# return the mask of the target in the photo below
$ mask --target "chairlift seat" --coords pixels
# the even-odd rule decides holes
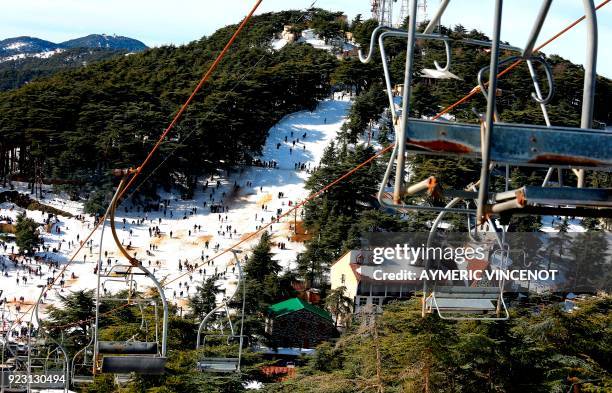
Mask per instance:
[[[612,168],[612,132],[604,130],[563,127],[550,127],[535,125],[495,123],[491,137],[491,161],[505,164],[529,166],[560,166],[580,168]],[[426,151],[438,154],[479,158],[481,154],[481,132],[480,125],[415,119],[410,119],[407,128],[407,143],[410,150]]]
[[[453,312],[464,312],[468,313],[473,312],[491,312],[497,310],[491,299],[476,299],[454,298],[435,298],[435,304],[440,311]]]
[[[544,187],[526,186],[517,190],[499,193],[495,195],[496,203],[491,206],[491,210],[511,214],[565,215],[570,216],[593,217],[612,217],[612,189],[577,188],[565,187]]]
[[[94,376],[90,375],[75,375],[71,377],[71,380],[72,384],[77,385],[83,385],[90,384],[94,382]]]
[[[151,356],[104,356],[102,359],[101,373],[124,374],[134,373],[144,375],[162,375],[165,371],[165,366],[167,361],[167,357]]]
[[[496,287],[476,287],[454,286],[448,287],[437,287],[434,293],[437,299],[497,299],[500,295],[500,288]]]
[[[98,352],[101,354],[109,354],[132,355],[153,355],[158,353],[158,346],[157,342],[123,341],[100,341],[98,344]]]
[[[508,318],[508,315],[506,307],[502,300],[501,289],[497,287],[476,287],[454,286],[437,287],[426,301],[427,308],[431,313],[435,308],[442,319],[474,319],[473,314],[481,314],[475,319],[483,319],[504,320]],[[489,316],[498,312],[500,304],[506,316]]]
[[[124,277],[130,275],[147,275],[143,271],[139,269],[132,266],[116,266],[116,268],[112,269],[107,273],[101,274],[101,277],[109,278],[118,277]]]
[[[525,199],[525,203],[529,205],[539,205],[543,204],[550,205],[560,205],[612,207],[612,189],[575,188],[567,187],[543,187],[525,186],[520,189]]]
[[[197,362],[197,366],[198,370],[205,372],[214,372],[227,373],[238,372],[238,368],[239,358],[203,358]]]

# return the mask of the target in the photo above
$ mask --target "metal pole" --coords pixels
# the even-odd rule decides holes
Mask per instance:
[[[145,273],[147,277],[151,279],[159,293],[162,303],[163,309],[162,332],[162,341],[161,356],[166,358],[167,350],[168,322],[169,318],[169,314],[167,300],[163,288],[159,282],[155,277],[150,271],[141,264],[137,266]]]
[[[484,132],[484,137],[481,144],[482,158],[482,163],[477,208],[477,224],[483,224],[486,220],[485,208],[488,201],[488,196],[490,169],[490,157],[491,137],[493,132],[496,107],[497,73],[498,68],[499,48],[503,0],[496,0],[495,5],[494,26],[492,40],[489,83],[487,102],[486,122]]]
[[[242,283],[242,302],[241,323],[240,327],[239,350],[237,371],[240,372],[241,364],[241,359],[243,343],[244,336],[243,334],[244,320],[246,297],[246,287],[245,283]],[[239,259],[237,255],[237,250],[232,250],[236,261],[236,265],[238,269],[239,275],[239,282],[243,281],[244,278],[243,275]]]
[[[396,166],[396,172],[394,192],[393,197],[394,203],[399,204],[401,201],[404,174],[406,143],[406,131],[408,120],[410,106],[409,104],[411,88],[412,74],[414,59],[414,49],[416,29],[417,0],[411,0],[410,7],[406,60],[402,104],[402,115],[399,133],[396,137],[396,143],[398,147]]]
[[[533,49],[547,15],[552,2],[552,0],[544,0],[540,9],[534,25],[528,39],[522,54],[523,58],[527,59],[532,56]]]
[[[145,275],[145,276],[151,280],[159,293],[163,308],[162,335],[161,356],[165,357],[167,353],[167,346],[168,326],[169,314],[167,300],[165,296],[164,290],[160,283],[150,271],[142,265],[142,263],[134,258],[132,258],[122,246],[117,236],[114,223],[116,206],[120,197],[120,192],[125,189],[124,184],[126,177],[124,177],[118,187],[118,191],[111,202],[110,207],[110,211],[111,233],[120,251],[128,260],[132,266],[140,269]]]
[[[544,99],[537,79],[537,75],[534,68],[533,63],[530,59],[526,61],[528,68],[534,87],[536,96],[540,99]],[[551,122],[547,110],[546,103],[540,102],[540,106],[546,126],[551,128]],[[554,171],[554,167],[549,167],[547,171],[546,175],[542,183],[542,187],[546,187],[550,180]],[[560,167],[558,170],[561,171]]]
[[[95,313],[95,318],[93,334],[94,336],[94,343],[92,363],[93,363],[92,370],[92,375],[96,375],[96,365],[98,354],[98,335],[99,323],[100,291],[101,277],[100,277],[102,266],[102,260],[101,258],[102,254],[104,234],[107,218],[112,208],[113,202],[120,192],[122,188],[120,183],[103,217],[102,216],[103,221],[101,231],[99,248],[97,272],[97,286],[96,290]]]
[[[584,129],[588,129],[592,127],[592,122],[594,103],[596,76],[596,69],[598,38],[598,33],[596,12],[593,0],[583,0],[585,12],[585,17],[587,24],[587,47],[586,58],[584,66],[585,71],[583,91],[581,119],[581,123],[580,127]],[[580,169],[578,173],[578,179],[577,184],[579,188],[584,187],[585,175],[584,169]]]
[[[423,32],[427,34],[432,33],[435,28],[439,23],[442,16],[445,11],[446,8],[450,2],[450,0],[442,0],[438,9],[429,23]]]
[[[4,366],[5,362],[5,349],[6,345],[5,342],[6,332],[2,332],[2,337],[0,337],[2,340],[2,345],[1,362]],[[4,380],[5,370],[3,369],[1,370],[0,381],[0,392],[4,392],[5,391],[4,386]],[[2,326],[4,326],[4,320],[5,304],[3,304],[2,319]],[[1,295],[1,291],[0,291],[0,297]]]

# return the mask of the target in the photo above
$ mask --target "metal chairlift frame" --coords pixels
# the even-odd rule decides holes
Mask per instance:
[[[429,306],[429,312],[433,312],[434,307],[440,319],[457,320],[478,320],[499,321],[508,320],[510,316],[504,297],[505,280],[501,277],[497,282],[496,286],[488,287],[460,287],[456,286],[448,287],[443,287],[444,291],[437,292],[438,284],[435,284],[429,296],[425,301],[426,307]],[[501,259],[501,270],[506,270],[511,263],[510,254],[511,250],[507,248],[507,244],[503,243],[503,248],[499,248],[494,251],[490,259],[495,259],[495,255],[499,255]],[[440,306],[439,299],[450,300],[464,300],[463,304],[456,303],[446,307]],[[495,317],[488,316],[494,309]],[[463,308],[472,301],[472,307]],[[489,302],[491,307],[482,304]],[[459,316],[467,314],[471,316]]]
[[[106,288],[105,284],[112,282],[117,282],[126,285],[128,290],[128,297],[138,293],[138,283],[133,276],[140,275],[146,275],[142,273],[138,273],[133,271],[134,267],[131,265],[115,265],[110,267],[109,271],[105,273],[102,277],[105,279],[101,281],[101,287]],[[122,268],[126,268],[126,271],[114,271]],[[113,297],[106,300],[112,301]]]
[[[437,286],[435,283],[431,289],[428,281],[424,279],[423,284],[422,311],[422,317],[432,312],[434,308],[441,319],[457,320],[505,320],[509,319],[509,315],[506,304],[503,297],[504,293],[504,287],[503,282],[498,283],[497,304],[495,317],[491,317],[487,315],[477,316],[473,313],[479,311],[475,309],[466,316],[458,316],[453,313],[448,315],[440,310],[436,297],[436,292]],[[496,242],[500,249],[505,249],[505,228],[501,227],[501,236],[494,221],[489,218],[488,222],[494,233]],[[438,227],[447,211],[442,210],[438,215],[432,224],[427,241],[426,248],[430,247]],[[445,206],[451,208],[462,201],[464,199],[456,197]],[[431,267],[431,261],[428,257],[425,261],[425,270],[429,271]],[[481,298],[485,300],[491,298],[490,293],[483,293]],[[479,294],[472,294],[469,298],[473,298]],[[476,184],[468,186],[468,188],[474,188]],[[467,231],[469,232],[471,238],[471,231]]]
[[[143,304],[147,304],[152,305],[154,309],[155,331],[155,341],[158,342],[159,340],[159,329],[158,306],[157,301],[153,299],[136,298],[131,296],[127,298],[101,297],[100,300],[102,302],[120,302],[125,303],[129,305],[137,305],[140,312],[141,322],[139,327],[140,331],[145,332],[145,340],[148,340],[148,329],[149,325],[144,314]],[[128,341],[135,341],[136,334]]]
[[[28,325],[28,341],[27,364],[27,373],[28,377],[27,384],[27,390],[31,392],[31,380],[29,377],[32,373],[32,363],[36,360],[40,360],[40,358],[32,358],[32,349],[35,344],[32,343],[32,338],[33,318],[36,318],[36,325],[38,326],[37,341],[40,341],[40,334],[44,335],[55,347],[53,350],[49,350],[44,364],[44,372],[48,371],[46,368],[48,359],[51,353],[58,353],[58,359],[61,359],[61,371],[64,376],[63,387],[63,391],[67,393],[70,385],[69,372],[69,359],[67,351],[61,343],[56,340],[49,334],[44,331],[39,314],[39,307],[42,302],[45,288],[43,288],[32,313],[30,316],[30,321]],[[38,343],[35,345],[41,345]]]
[[[213,372],[224,373],[229,372],[234,373],[241,373],[242,350],[246,336],[243,334],[246,293],[246,286],[243,281],[244,279],[242,268],[237,254],[239,251],[235,250],[231,250],[234,256],[235,261],[239,276],[238,284],[236,289],[229,298],[224,299],[221,303],[208,313],[199,324],[196,341],[196,350],[205,345],[207,337],[227,337],[228,345],[232,338],[239,338],[238,358],[215,358],[211,357],[201,358],[197,366],[200,371],[206,372],[208,371]],[[222,334],[204,335],[204,339],[201,344],[202,333],[205,328],[208,321],[215,313],[223,308],[229,321],[230,331],[230,335]],[[234,327],[231,321],[228,305],[234,298],[241,288],[242,286],[242,306],[240,324],[240,331],[238,335],[235,334]],[[199,363],[207,363],[211,366],[207,368],[201,367]],[[235,368],[225,367],[220,366],[235,365]]]
[[[377,34],[392,115],[397,120],[391,92],[391,85],[383,42],[384,36],[395,35],[407,37],[407,55],[403,95],[401,125],[396,128],[396,142],[378,196],[381,206],[397,210],[404,209],[438,211],[450,211],[458,213],[472,213],[475,209],[447,208],[429,206],[401,204],[402,197],[426,190],[430,191],[431,181],[426,180],[404,188],[405,155],[408,147],[407,130],[415,39],[447,39],[439,35],[430,36],[416,32],[416,2],[410,6],[410,20],[408,31],[398,31],[380,26],[373,33],[367,58],[360,52],[360,58],[364,63],[371,60]],[[478,138],[472,146],[480,146],[480,155],[482,160],[480,182],[476,207],[477,221],[482,224],[489,215],[507,212],[529,214],[538,209],[546,213],[566,214],[603,217],[612,216],[612,209],[595,209],[578,206],[574,208],[548,207],[526,208],[518,193],[514,202],[496,203],[495,194],[489,192],[489,177],[491,169],[491,151],[496,108],[495,98],[500,49],[515,50],[519,48],[499,44],[500,33],[502,0],[495,0],[494,32],[491,44],[469,39],[466,43],[491,47],[491,63],[489,67],[489,89],[487,93],[487,111],[482,132],[477,129],[475,134]],[[507,128],[528,138],[528,132],[536,132],[538,137],[556,136],[566,140],[574,140],[578,137],[601,141],[610,139],[609,134],[590,129],[593,109],[597,31],[595,10],[593,0],[583,0],[587,22],[588,39],[581,126],[582,132],[576,136],[577,129],[555,127],[554,133],[546,132],[546,128],[515,125],[501,125],[502,129]],[[544,0],[541,7],[521,58],[526,60],[536,93],[531,95],[541,107],[548,128],[550,124],[545,106],[552,95],[552,87],[546,99],[542,95],[532,61],[542,61],[532,56],[534,46],[547,14],[552,0]],[[584,187],[584,168],[603,168],[608,171],[612,163],[600,143],[583,143],[583,146],[595,146],[603,149],[596,152],[604,159],[593,166],[595,160],[572,160],[571,146],[564,152],[570,159],[563,163],[554,161],[539,163],[523,162],[505,162],[519,166],[545,166],[549,168],[544,185],[549,181],[553,167],[571,167],[578,176],[578,187]],[[594,205],[604,207],[611,203],[610,193],[606,190],[595,190],[586,193],[595,197]],[[392,204],[386,201],[384,188],[389,179],[395,163],[395,184]],[[443,2],[425,31],[430,33],[448,5],[449,0]],[[470,129],[470,125],[456,124],[458,135]],[[437,122],[429,127],[429,135],[435,135],[437,127],[445,124]],[[410,119],[411,123],[417,123],[422,127],[431,121]],[[552,80],[550,70],[544,66],[550,87]],[[582,191],[573,198],[574,205],[584,192]],[[562,141],[555,141],[556,146],[568,146]],[[416,152],[430,154],[435,152],[422,150]],[[481,80],[485,70],[481,70]],[[445,139],[445,131],[440,131]],[[531,142],[537,137],[531,136]]]
[[[470,214],[477,213],[477,225],[487,221],[495,228],[494,222],[489,219],[493,208],[485,213],[485,205],[491,196],[488,190],[488,179],[493,166],[490,159],[491,147],[491,137],[496,115],[495,98],[500,49],[519,51],[527,64],[534,87],[533,99],[540,105],[547,127],[552,127],[545,107],[552,96],[554,87],[550,70],[546,62],[532,56],[533,48],[549,9],[552,0],[544,0],[524,50],[500,44],[500,33],[502,0],[496,0],[493,38],[491,43],[472,40],[465,40],[467,44],[481,45],[491,47],[491,65],[479,72],[479,85],[487,100],[487,110],[483,135],[480,139],[482,160],[480,181],[468,187],[468,193],[461,198],[455,198],[443,208],[438,207],[400,204],[403,194],[411,195],[424,191],[435,192],[436,180],[431,178],[403,188],[409,105],[415,39],[441,39],[441,37],[431,37],[416,32],[416,1],[411,2],[408,32],[396,31],[382,27],[373,32],[370,44],[370,52],[366,58],[360,53],[361,62],[370,62],[374,48],[374,42],[377,35],[391,112],[397,137],[378,195],[381,206],[401,211],[411,210],[423,210],[438,211],[439,215],[433,223],[428,246],[434,232],[446,212],[468,213],[468,227]],[[385,36],[398,36],[407,38],[407,55],[402,105],[401,125],[397,127],[397,116],[391,91],[391,81],[384,46]],[[594,5],[592,0],[583,0],[588,26],[588,37],[587,58],[583,97],[581,129],[590,129],[593,105],[597,31]],[[547,97],[543,96],[532,61],[543,62],[549,89]],[[431,33],[451,0],[442,0],[439,9],[423,33]],[[392,204],[386,201],[386,187],[395,164],[395,184]],[[477,209],[453,207],[464,198],[477,199]],[[499,303],[503,306],[505,316],[485,319],[508,319],[508,313],[503,298],[503,285],[500,285]],[[428,284],[425,280],[423,291],[423,317],[427,310]],[[584,170],[577,170],[579,188],[584,185]],[[550,179],[554,167],[548,164],[549,168],[542,186],[546,186]],[[483,76],[488,67],[489,73],[489,91],[484,87]],[[445,317],[435,303],[435,287],[431,291],[436,308],[440,317]],[[506,194],[508,194],[508,183],[509,167],[506,162]],[[472,317],[451,317],[451,319],[475,319]],[[476,185],[480,186],[477,195],[474,191]],[[503,232],[498,242],[503,245]],[[426,261],[427,269],[430,261]]]
[[[107,210],[102,227],[98,258],[97,281],[94,333],[94,367],[92,374],[105,373],[104,358],[112,359],[115,369],[124,368],[126,373],[147,374],[159,374],[164,372],[163,368],[167,358],[167,343],[169,311],[163,288],[154,275],[135,258],[130,256],[121,244],[116,233],[115,224],[115,213],[119,199],[127,183],[128,178],[134,171],[118,171],[124,175]],[[112,236],[121,254],[128,259],[132,268],[141,270],[145,276],[151,280],[159,293],[163,311],[162,320],[161,349],[159,349],[159,339],[157,335],[158,324],[156,322],[156,329],[155,354],[149,353],[149,345],[135,345],[123,346],[117,342],[117,353],[125,353],[125,356],[116,356],[109,354],[103,354],[100,347],[99,333],[100,305],[102,298],[100,294],[101,280],[103,239],[107,215],[109,218]],[[147,349],[146,353],[137,353],[142,349]],[[102,362],[100,366],[97,365],[100,357]],[[111,343],[105,346],[113,347],[112,341]],[[149,365],[145,364],[144,360],[148,361]],[[155,311],[157,319],[157,305]],[[133,281],[133,277],[128,280]],[[130,276],[134,273],[130,272]]]
[[[92,324],[90,328],[90,340],[85,347],[76,352],[71,361],[70,378],[72,385],[78,385],[92,383],[94,379],[93,369],[95,368],[95,362],[93,356],[94,332],[94,325]],[[80,365],[81,369],[87,369],[92,373],[87,375],[83,374],[77,374],[77,359],[82,356],[84,361]],[[88,351],[91,347],[91,361],[89,362],[87,361],[88,355]]]

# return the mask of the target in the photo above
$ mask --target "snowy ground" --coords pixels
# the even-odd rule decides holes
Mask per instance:
[[[271,129],[261,160],[277,162],[277,168],[249,167],[226,178],[201,179],[193,200],[181,200],[178,192],[161,192],[161,199],[171,200],[164,217],[163,211],[144,214],[127,202],[117,212],[118,235],[125,246],[131,244],[130,251],[164,283],[167,299],[180,306],[184,306],[198,284],[206,277],[216,273],[227,274],[218,281],[222,288],[229,288],[228,295],[237,282],[231,252],[211,262],[206,261],[215,255],[215,245],[224,250],[257,230],[258,226],[268,223],[280,212],[287,212],[290,202],[297,203],[308,195],[303,183],[308,177],[307,170],[318,164],[325,148],[334,137],[344,121],[350,105],[350,101],[339,99],[323,101],[314,112],[304,111],[288,115]],[[39,265],[32,263],[17,266],[7,258],[9,253],[18,251],[13,243],[8,242],[6,251],[0,246],[0,269],[4,265],[0,283],[1,294],[9,303],[3,319],[13,319],[19,307],[22,313],[37,299],[47,278],[60,270],[40,263],[41,275],[28,273],[24,265],[37,269]],[[60,217],[49,233],[44,233],[43,238],[50,251],[36,254],[64,265],[93,226],[93,219],[86,217],[82,219]],[[65,295],[72,291],[95,288],[94,262],[97,258],[100,233],[100,229],[77,256],[64,275],[64,288],[58,283],[48,293],[48,299],[42,309],[57,299],[59,294]],[[290,241],[294,214],[270,226],[274,242],[286,243],[284,251],[274,246],[275,257],[285,269],[295,268],[295,254],[303,250],[303,243]],[[76,215],[82,213],[82,204],[48,192],[42,202]],[[108,269],[107,260],[111,266],[128,262],[119,256],[108,229],[104,235],[102,257],[104,269]],[[0,207],[0,217],[7,216],[14,219],[22,209],[4,202]],[[103,287],[112,292],[125,289],[125,284],[107,281]],[[211,203],[226,205],[230,209],[222,214],[209,212]],[[47,218],[39,211],[27,211],[28,216],[41,223]],[[256,243],[258,236],[240,245],[241,249],[248,250]],[[149,228],[159,226],[161,237],[149,236]],[[137,283],[140,290],[152,285],[140,276]],[[185,266],[186,260],[191,265],[200,265],[189,273]],[[27,192],[24,184],[14,183],[17,190]],[[300,164],[304,164],[306,170],[295,170]],[[239,192],[233,192],[235,183],[240,186]],[[207,179],[210,185],[204,189]],[[179,272],[179,260],[183,268]],[[217,180],[222,186],[216,188]],[[151,251],[151,244],[157,248]]]

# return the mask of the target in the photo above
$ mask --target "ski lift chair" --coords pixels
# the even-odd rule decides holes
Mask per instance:
[[[425,37],[417,35],[415,25],[411,22],[408,33],[402,33],[409,38],[401,124],[396,131],[397,139],[379,194],[379,201],[384,208],[439,211],[452,211],[458,213],[476,213],[478,223],[483,224],[490,216],[498,215],[506,222],[511,215],[553,214],[592,217],[612,217],[612,189],[584,189],[584,169],[612,171],[612,133],[591,128],[594,93],[596,52],[595,47],[596,36],[595,11],[591,0],[585,3],[589,34],[582,113],[581,128],[501,123],[497,122],[495,99],[497,88],[497,71],[500,64],[519,59],[515,56],[499,62],[499,49],[505,47],[499,44],[501,12],[496,12],[494,37],[491,52],[491,66],[483,68],[479,74],[479,86],[487,98],[487,112],[480,125],[434,121],[408,118],[410,90],[415,39]],[[445,192],[445,196],[459,196],[476,201],[476,209],[447,208],[424,205],[409,205],[402,202],[403,198],[425,191],[431,194],[434,190],[426,185],[436,183],[430,180],[408,186],[404,185],[405,167],[405,155],[407,151],[414,153],[476,158],[481,160],[481,173],[478,191],[451,190]],[[570,168],[578,175],[578,187],[553,187],[543,188],[527,186],[498,193],[489,190],[489,178],[494,165]],[[552,74],[545,61],[532,55],[534,45],[550,5],[548,0],[544,2],[521,58],[527,61],[536,91],[532,96],[541,106],[545,106],[553,96]],[[544,65],[550,89],[547,98],[542,97],[533,68],[534,61]],[[381,38],[386,34],[399,34],[388,30],[379,36],[386,83],[390,87],[390,80]],[[395,167],[395,179],[392,199],[386,198],[386,185]],[[483,80],[484,71],[489,71],[488,91]],[[501,11],[501,1],[496,1],[496,10]],[[396,113],[392,104],[391,112]]]
[[[241,353],[236,357],[203,357],[199,359],[196,366],[198,370],[202,372],[225,373],[240,373],[241,359]],[[241,348],[247,339],[246,336],[231,334],[207,334],[203,336],[202,347],[206,347],[208,340],[210,344],[211,339],[218,339],[225,340],[226,344],[229,346],[236,342]]]
[[[109,278],[118,277],[141,276],[147,275],[138,269],[131,265],[125,265],[119,264],[117,265],[113,265],[107,272],[102,274],[101,277]]]
[[[425,285],[424,294],[430,294],[423,300],[423,314],[435,312],[441,319],[462,320],[509,320],[509,313],[504,298],[505,281],[502,277],[497,280],[491,281],[483,280],[479,282],[465,282],[461,286],[456,283],[449,285],[436,281],[429,293]],[[490,254],[488,270],[492,271],[498,269],[505,272],[512,263],[509,251],[505,243],[501,243],[502,248],[496,250]],[[440,221],[438,220],[432,228],[428,241],[428,247]],[[427,261],[427,269],[429,269],[429,261]],[[495,260],[499,261],[496,265]]]
[[[238,256],[239,250],[232,250],[238,271],[239,277],[237,288],[231,296],[225,299],[205,316],[199,325],[197,335],[196,350],[206,346],[206,342],[208,338],[225,338],[228,346],[232,344],[232,341],[237,341],[238,345],[238,352],[237,357],[201,357],[195,367],[202,372],[209,372],[222,374],[241,373],[241,368],[242,350],[245,342],[248,338],[243,334],[245,302],[246,298],[246,289],[243,280],[243,274]],[[200,340],[210,318],[221,310],[227,318],[230,333],[226,334],[222,331],[219,333],[207,334],[203,336],[202,346]],[[239,291],[242,285],[242,305],[240,325],[240,333],[236,334],[233,323],[232,323],[228,306]]]
[[[72,385],[77,386],[87,385],[94,382],[94,373],[95,363],[93,359],[93,346],[94,336],[92,335],[91,339],[87,346],[76,352],[72,360],[71,367],[70,378]]]
[[[112,298],[100,298],[100,301],[119,301],[137,305],[140,311],[141,319],[140,331],[145,332],[144,341],[137,340],[138,333],[125,341],[97,341],[96,348],[97,355],[102,357],[100,368],[100,373],[124,374],[128,374],[132,373],[150,375],[159,375],[164,373],[166,358],[161,356],[158,337],[159,337],[158,327],[159,325],[157,307],[157,302],[147,299],[128,298],[124,299]],[[155,341],[148,340],[148,326],[144,314],[143,303],[151,303],[155,309]]]
[[[499,49],[516,50],[499,44],[499,34],[501,22],[501,1],[496,2],[495,32],[491,46],[491,66],[481,70],[478,77],[480,88],[487,98],[487,113],[480,126],[468,124],[439,122],[408,118],[415,39],[432,38],[416,33],[416,2],[411,6],[409,32],[386,31],[378,37],[388,94],[391,84],[383,40],[386,35],[408,37],[407,55],[400,126],[391,95],[389,94],[390,111],[393,115],[397,138],[378,196],[381,206],[404,212],[408,210],[427,210],[440,212],[432,227],[433,232],[446,212],[476,214],[478,224],[489,222],[494,229],[496,222],[490,219],[495,214],[506,220],[511,214],[562,214],[578,216],[610,217],[612,200],[610,189],[584,189],[584,168],[606,170],[612,169],[612,133],[590,129],[594,96],[596,26],[593,1],[585,1],[589,35],[581,129],[551,126],[545,107],[553,95],[552,73],[543,59],[532,56],[533,48],[551,2],[545,0],[540,11],[521,59],[526,60],[535,89],[534,99],[541,107],[548,127],[499,123],[494,101],[497,91],[497,69],[499,65]],[[426,193],[431,196],[440,196],[443,192],[436,178],[432,177],[411,185],[404,185],[406,150],[414,153],[476,158],[482,161],[480,180],[471,184],[463,190],[444,191],[444,195],[455,197],[445,207],[403,204],[403,197]],[[497,288],[474,288],[467,286],[447,286],[435,285],[431,289],[426,281],[424,287],[423,314],[436,310],[440,317],[455,319],[480,319],[484,314],[486,319],[508,319],[508,314],[503,297],[503,283],[498,283]],[[507,165],[548,167],[547,180],[553,167],[576,169],[579,188],[542,188],[526,186],[518,189],[495,193],[489,191],[488,183],[491,170],[498,164]],[[542,96],[533,66],[534,61],[543,63],[550,91],[547,97]],[[476,207],[454,208],[462,200],[474,200]],[[394,188],[391,193],[386,190],[391,174],[395,170]],[[367,62],[371,57],[375,37],[379,32],[375,31],[372,37],[369,56],[360,60]],[[488,91],[483,81],[483,76],[486,70],[490,73]],[[449,1],[444,1],[433,20],[438,19]],[[477,45],[487,44],[480,42],[465,42]],[[501,62],[514,61],[516,57]]]
[[[128,375],[132,373],[144,375],[164,375],[167,358],[168,307],[163,288],[154,275],[135,258],[129,255],[122,245],[117,235],[115,225],[115,214],[119,198],[124,190],[129,176],[133,174],[134,170],[116,171],[123,177],[109,206],[107,213],[110,218],[111,233],[117,247],[122,254],[130,262],[130,268],[125,271],[126,280],[133,280],[134,271],[141,271],[143,275],[151,280],[158,291],[163,308],[161,344],[157,334],[157,307],[155,307],[156,335],[156,341],[136,341],[135,337],[126,341],[99,341],[99,318],[100,292],[100,286],[101,268],[98,269],[98,284],[96,300],[96,316],[94,354],[94,358],[96,362],[96,371],[103,373],[110,373],[118,375]],[[101,267],[101,252],[103,242],[101,238],[98,262]],[[106,220],[101,232],[103,237]]]

